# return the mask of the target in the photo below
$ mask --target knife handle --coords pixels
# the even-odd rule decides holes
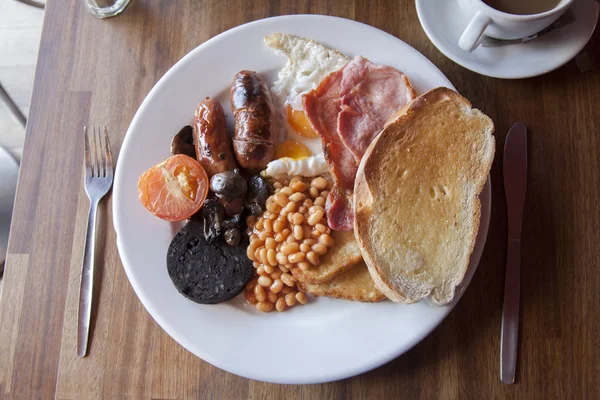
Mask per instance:
[[[518,337],[520,289],[520,239],[509,239],[507,249],[507,259],[503,310],[501,343],[500,372],[502,382],[509,384],[514,383],[517,357]]]

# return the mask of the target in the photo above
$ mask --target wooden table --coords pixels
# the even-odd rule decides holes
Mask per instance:
[[[100,21],[85,13],[82,0],[50,1],[46,13],[0,306],[0,398],[21,399],[45,398],[84,399],[285,398],[289,399],[378,398],[463,398],[600,398],[600,173],[600,70],[580,73],[574,62],[542,77],[515,81],[492,79],[471,72],[446,59],[428,40],[418,22],[413,1],[384,0],[380,1],[182,1],[134,0],[121,17]],[[286,386],[250,381],[212,367],[177,345],[151,318],[133,292],[117,255],[109,198],[100,217],[102,265],[90,357],[78,359],[75,352],[78,287],[88,201],[82,187],[83,125],[109,125],[114,153],[118,153],[123,136],[139,104],[157,80],[183,55],[214,35],[246,22],[278,14],[317,13],[351,18],[385,30],[419,50],[442,70],[461,92],[495,121],[498,153],[492,170],[493,210],[487,243],[477,274],[457,307],[432,334],[404,355],[382,367],[358,377],[322,385]],[[512,122],[524,121],[530,129],[529,183],[523,230],[522,321],[518,383],[509,387],[499,381],[499,340],[506,242],[506,214],[501,172],[504,138]],[[598,66],[599,46],[588,45],[588,52]],[[598,31],[591,43],[599,39]]]

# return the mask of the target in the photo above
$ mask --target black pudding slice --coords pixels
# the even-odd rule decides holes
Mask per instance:
[[[251,261],[246,256],[247,239],[236,246],[229,246],[220,238],[212,244],[206,243],[203,237],[203,219],[192,219],[174,236],[167,253],[167,267],[170,278],[179,292],[192,301],[203,304],[216,304],[229,300],[243,291],[246,284],[250,279],[254,269]]]

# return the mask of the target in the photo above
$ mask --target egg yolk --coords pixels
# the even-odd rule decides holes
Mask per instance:
[[[290,140],[279,143],[276,147],[275,152],[275,157],[276,159],[287,157],[295,159],[300,159],[308,157],[312,154],[311,153],[307,146],[299,142],[293,140]]]
[[[300,135],[309,138],[319,138],[318,134],[313,130],[303,110],[293,109],[289,103],[287,106],[287,118],[288,122],[293,129]]]

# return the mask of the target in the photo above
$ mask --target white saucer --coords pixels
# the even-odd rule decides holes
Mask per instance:
[[[480,46],[471,53],[462,50],[458,45],[459,38],[472,17],[460,11],[457,0],[416,0],[417,13],[421,24],[428,37],[443,54],[460,65],[470,70],[490,77],[510,79],[533,77],[549,72],[564,65],[578,54],[586,44],[594,31],[598,18],[600,6],[595,0],[576,0],[571,8],[576,21],[558,30],[553,31],[527,43],[487,48]]]
[[[18,162],[4,148],[0,147],[0,277],[2,274],[2,266],[5,259],[7,248],[9,230],[11,219],[17,183],[18,171]]]

